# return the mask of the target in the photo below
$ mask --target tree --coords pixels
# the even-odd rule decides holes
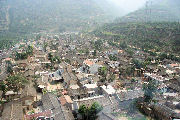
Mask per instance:
[[[50,53],[48,53],[48,60],[52,61],[53,55]]]
[[[13,72],[12,65],[11,61],[6,61],[7,67],[7,73],[8,73],[12,74]]]
[[[139,60],[136,59],[133,59],[132,61],[137,69],[139,69],[143,67],[142,61],[141,63]]]
[[[128,49],[130,48],[126,49],[126,52],[131,56],[135,53],[130,49]]]
[[[128,47],[126,42],[122,42],[120,45],[121,48],[124,49]]]
[[[41,36],[39,33],[36,37],[36,40],[38,40],[42,37]]]
[[[33,47],[29,45],[28,46],[26,49],[26,54],[29,55],[33,55]]]
[[[65,59],[65,62],[69,64],[72,62],[68,59]]]
[[[109,59],[112,61],[117,61],[117,56],[115,55],[109,55]]]
[[[93,54],[94,58],[97,54],[96,50],[94,50]]]
[[[43,48],[46,53],[47,49],[48,43],[46,42],[43,43]]]
[[[159,58],[161,61],[165,59],[167,59],[168,55],[165,53],[161,53],[159,56]]]
[[[125,72],[124,68],[120,67],[119,70],[119,75],[123,75],[124,77],[124,70]]]
[[[107,81],[106,77],[101,77],[100,82],[104,82],[103,83]]]
[[[60,57],[56,56],[55,57],[57,63],[61,63]]]
[[[46,67],[48,69],[50,66],[47,62],[45,65],[45,69]]]
[[[8,90],[13,90],[14,92],[18,92],[20,89],[21,88],[27,83],[28,83],[27,79],[21,75],[17,74],[18,75],[13,75],[8,77],[5,81],[5,85],[6,84]]]
[[[107,67],[102,67],[98,69],[98,74],[102,76],[102,77],[106,77],[108,70],[107,72]]]
[[[84,106],[86,105],[81,105],[78,110],[78,113],[82,115],[82,119],[85,120],[93,120],[97,119],[97,115],[103,108],[99,103],[95,102],[89,107]]]
[[[129,76],[133,74],[135,70],[135,68],[133,67],[127,67],[126,70],[126,74]]]
[[[82,115],[82,119],[85,119],[87,111],[88,108],[84,105],[81,105],[78,110],[78,112]]]
[[[89,115],[88,113],[89,117],[87,117],[91,120],[93,120],[97,119],[97,115],[103,108],[99,103],[95,102],[91,105],[91,106],[89,110]]]
[[[15,57],[16,60],[22,59],[20,60],[24,59],[27,59],[28,55],[26,52],[18,53],[17,51],[15,54],[16,59]]]
[[[13,74],[11,73],[13,73],[12,66],[7,66],[7,73]]]
[[[154,94],[155,93],[157,88],[156,84],[154,80],[151,80],[147,83],[143,84],[144,96],[144,101],[147,102],[151,102],[152,98],[153,100]]]
[[[3,93],[2,94],[2,99],[4,97],[6,92],[7,92],[7,87],[5,83],[3,82],[5,81],[1,81],[0,84],[0,89]]]
[[[103,41],[102,40],[98,40],[94,42],[94,46],[96,50],[101,50],[102,48]]]
[[[87,47],[85,50],[85,54],[88,55],[89,55],[89,49]]]
[[[108,81],[111,82],[113,82],[115,79],[115,75],[114,74],[110,74]]]

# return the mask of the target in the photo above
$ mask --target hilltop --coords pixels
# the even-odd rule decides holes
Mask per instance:
[[[153,50],[152,49],[156,51],[162,52],[179,53],[180,49],[180,34],[179,36],[180,28],[180,24],[177,22],[157,22],[153,23],[115,23],[107,24],[100,28],[94,31],[94,34],[98,37],[103,38],[101,39],[108,40],[111,44],[112,45],[116,45],[114,46],[120,47],[122,42],[124,42],[130,45],[134,45],[143,49],[149,50]]]
[[[9,0],[5,1],[0,1],[0,17],[2,18],[0,22],[0,32],[4,31],[20,33],[24,34],[25,33],[44,31],[53,32],[74,31],[78,31],[85,27],[89,27],[108,22],[108,21],[113,19],[112,11],[109,11],[106,9],[108,5],[106,3],[100,4],[94,0],[87,0],[89,1],[81,0],[30,0],[32,1],[26,0]],[[103,6],[106,6],[104,10]]]
[[[145,6],[144,4],[144,7],[137,10],[133,12],[128,14],[123,17],[116,19],[116,22],[151,22],[160,22],[179,21],[180,17],[180,10],[179,5],[180,7],[180,1],[176,0],[149,0]]]

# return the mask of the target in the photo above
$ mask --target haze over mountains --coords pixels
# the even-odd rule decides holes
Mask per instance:
[[[0,1],[0,14],[1,18],[0,25],[0,29],[1,31],[8,30],[14,32],[18,32],[22,33],[39,31],[41,30],[56,31],[63,32],[61,31],[66,31],[81,30],[83,27],[88,26],[96,25],[98,23],[104,23],[114,19],[115,15],[114,14],[116,9],[112,10],[108,8],[113,8],[112,5],[107,3],[102,0],[99,0],[97,3],[96,0],[7,0],[5,1]],[[120,15],[121,17],[121,13],[117,13]],[[99,4],[102,3],[104,4]]]
[[[58,32],[69,31],[81,31],[82,29],[90,27],[109,22],[113,20],[117,17],[119,17],[115,22],[132,22],[155,21],[176,21],[180,19],[180,1],[176,0],[151,0],[153,3],[149,2],[148,7],[145,7],[146,0],[103,0],[4,0],[0,2],[0,32],[5,31],[18,33],[22,33],[22,34],[26,33],[42,31]]]
[[[180,1],[178,0],[149,0],[143,7],[133,12],[132,12],[125,16],[116,20],[118,22],[148,22],[150,21],[155,22],[166,21],[179,21],[180,19]]]
[[[130,43],[131,44],[142,48],[151,49],[155,49],[161,47],[161,51],[179,53],[180,49],[180,22],[179,24],[180,16],[180,1],[176,0],[152,0],[142,8],[130,13],[129,14],[122,17],[116,19],[114,22],[106,24],[103,26],[98,28],[93,32],[96,36],[106,40],[108,39],[113,45],[117,45],[117,41]]]

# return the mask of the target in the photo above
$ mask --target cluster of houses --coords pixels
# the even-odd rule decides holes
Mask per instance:
[[[157,85],[157,92],[154,99],[158,100],[158,102],[166,106],[176,113],[180,113],[179,92],[180,94],[180,79],[179,75],[180,71],[180,64],[176,63],[163,61],[158,65],[147,66],[147,69],[136,69],[129,75],[125,74],[127,68],[133,67],[132,58],[134,58],[142,60],[147,58],[148,54],[138,50],[133,56],[129,56],[124,50],[113,48],[107,43],[103,43],[107,49],[100,52],[98,50],[95,57],[94,53],[94,49],[91,45],[91,40],[89,36],[77,35],[72,40],[72,35],[65,34],[65,35],[50,36],[42,37],[38,41],[23,42],[15,46],[12,51],[15,51],[20,53],[24,50],[22,46],[33,45],[33,54],[26,59],[22,60],[15,60],[12,52],[12,57],[5,58],[1,61],[10,61],[13,65],[13,70],[14,74],[19,73],[23,74],[28,79],[29,83],[17,93],[12,91],[7,91],[4,99],[11,101],[5,103],[2,107],[1,120],[30,120],[34,119],[39,120],[47,120],[51,119],[56,120],[72,120],[76,118],[81,119],[80,113],[78,115],[78,110],[81,105],[91,106],[94,102],[98,102],[103,108],[98,119],[103,120],[117,120],[121,118],[113,113],[128,113],[128,106],[130,106],[132,102],[138,98],[143,98],[144,94],[143,88],[143,84],[148,82],[149,80],[153,80]],[[101,77],[98,70],[105,66],[107,69],[107,79],[113,73],[114,77],[112,81],[100,82]],[[59,56],[61,60],[60,62],[54,61],[49,59],[49,52],[54,56]],[[109,60],[110,55],[116,56],[118,60]],[[89,50],[84,50],[85,47]]]

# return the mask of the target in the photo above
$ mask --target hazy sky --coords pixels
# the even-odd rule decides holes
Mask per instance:
[[[118,7],[122,9],[123,9],[123,11],[127,12],[131,12],[135,10],[136,10],[144,5],[147,0],[107,0],[112,3]]]

